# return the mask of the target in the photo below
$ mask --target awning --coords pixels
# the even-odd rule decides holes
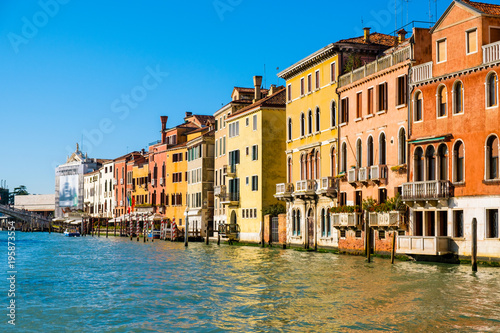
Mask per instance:
[[[413,144],[422,143],[426,143],[443,141],[448,139],[452,137],[452,134],[445,134],[447,135],[428,137],[418,138],[414,140],[408,140],[408,142]]]

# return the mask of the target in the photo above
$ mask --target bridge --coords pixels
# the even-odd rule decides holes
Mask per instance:
[[[13,217],[21,221],[23,230],[41,230],[39,231],[49,230],[52,220],[52,219],[36,213],[29,211],[14,208],[7,205],[0,205],[0,213]]]

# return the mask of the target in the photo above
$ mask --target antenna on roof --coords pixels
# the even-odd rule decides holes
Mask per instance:
[[[276,75],[277,79],[277,86],[279,86],[279,77],[280,76]],[[279,72],[279,67],[276,67],[277,75]]]
[[[267,86],[266,81],[266,66],[264,63],[264,88],[263,86],[264,90]]]

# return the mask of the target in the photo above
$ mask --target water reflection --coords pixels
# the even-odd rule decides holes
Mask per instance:
[[[18,251],[19,289],[19,331],[34,332],[58,332],[71,331],[96,332],[105,331],[120,332],[193,331],[197,332],[242,331],[290,332],[294,331],[325,332],[372,331],[376,330],[413,332],[460,331],[499,331],[500,269],[481,267],[477,274],[471,274],[469,266],[459,266],[405,262],[390,265],[388,260],[377,258],[370,264],[360,257],[298,251],[210,245],[191,243],[187,249],[183,244],[159,241],[146,243],[117,238],[92,238],[68,239],[56,234],[48,235],[26,233]]]

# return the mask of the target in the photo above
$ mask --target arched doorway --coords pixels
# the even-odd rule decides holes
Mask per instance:
[[[307,215],[308,229],[308,242],[307,247],[313,246],[315,242],[314,241],[315,230],[314,229],[314,212],[312,208],[309,208]]]

